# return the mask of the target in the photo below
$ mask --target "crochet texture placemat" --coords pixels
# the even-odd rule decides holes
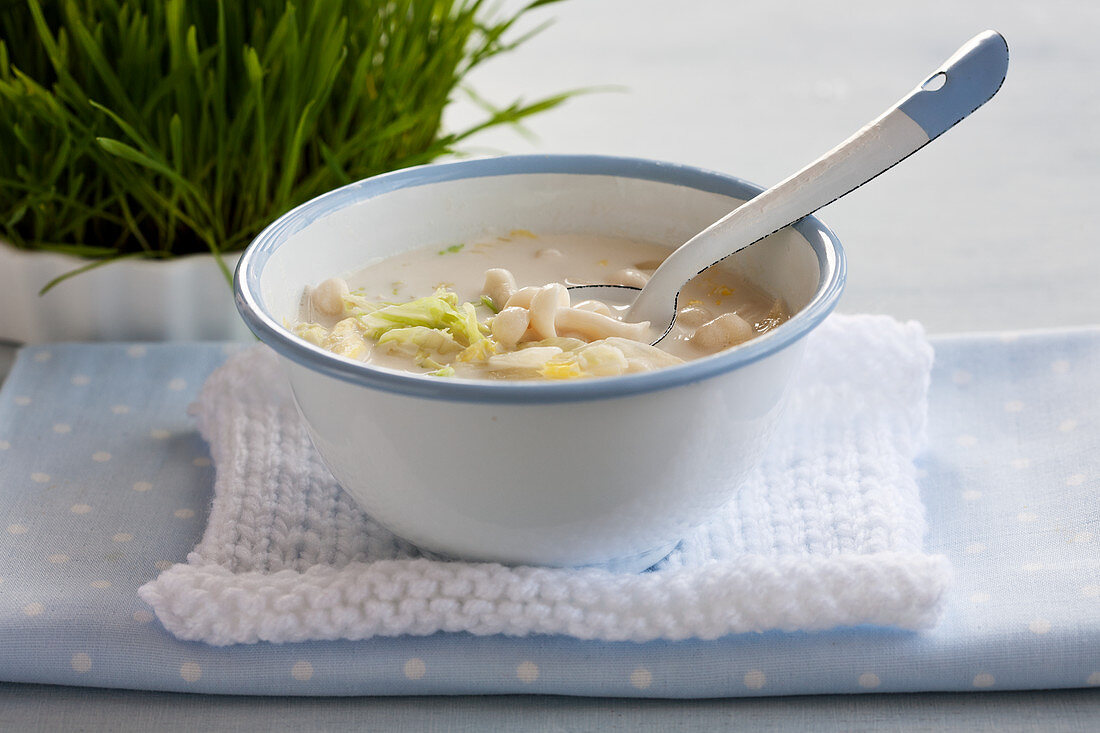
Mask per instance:
[[[809,337],[804,364],[792,387],[786,414],[761,465],[728,505],[651,570],[640,574],[618,574],[599,569],[551,569],[439,560],[426,556],[370,519],[341,491],[313,448],[275,355],[262,345],[238,353],[210,377],[192,409],[216,465],[215,493],[204,536],[184,564],[175,564],[139,590],[166,628],[179,638],[216,644],[343,639],[466,631],[476,634],[560,634],[600,640],[711,639],[734,633],[771,630],[807,631],[866,624],[921,630],[936,623],[950,576],[948,559],[921,551],[925,522],[912,462],[924,441],[932,352],[919,325],[876,316],[832,316]]]

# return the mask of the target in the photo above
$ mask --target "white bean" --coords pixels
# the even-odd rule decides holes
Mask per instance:
[[[677,316],[677,323],[690,328],[696,328],[709,321],[712,317],[710,312],[706,309],[700,306],[694,305],[688,305],[679,310]]]
[[[752,326],[741,317],[733,313],[725,313],[700,326],[690,338],[691,343],[702,349],[709,351],[718,351],[738,344],[748,340],[754,335]]]
[[[559,309],[568,308],[571,300],[567,289],[559,283],[551,283],[539,289],[532,299],[530,306],[530,320],[531,326],[542,339],[557,336],[556,319]]]
[[[542,259],[560,259],[562,255],[561,251],[553,248],[539,249],[535,254],[536,257]]]
[[[530,314],[527,309],[519,307],[509,307],[502,310],[492,319],[490,326],[493,337],[502,345],[509,349],[514,348],[517,343],[524,335],[527,330],[530,320]]]
[[[539,292],[540,288],[533,286],[526,286],[518,290],[505,302],[504,307],[516,307],[529,308],[531,304],[533,297]]]
[[[573,308],[563,308],[557,311],[556,327],[563,332],[574,333],[590,341],[614,336],[637,341],[648,341],[649,330],[649,322],[627,323],[595,312]]]
[[[485,282],[481,293],[489,297],[497,309],[503,309],[517,289],[515,278],[511,272],[502,268],[493,268],[486,271],[485,276]]]
[[[598,313],[612,318],[612,313],[609,307],[601,301],[595,300],[586,300],[578,303],[573,306],[575,309]]]
[[[318,285],[310,294],[310,301],[314,310],[324,316],[335,317],[343,314],[344,306],[343,298],[350,293],[348,284],[342,278],[329,278]]]
[[[640,288],[645,286],[648,281],[649,277],[638,270],[631,268],[624,268],[611,274],[609,278],[609,283]]]

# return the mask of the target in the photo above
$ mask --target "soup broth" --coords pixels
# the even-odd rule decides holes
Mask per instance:
[[[695,277],[680,293],[679,312],[672,332],[656,347],[649,344],[660,335],[647,324],[624,323],[619,315],[623,308],[582,298],[566,288],[586,284],[617,284],[641,287],[672,250],[659,245],[610,237],[582,235],[541,235],[517,229],[506,236],[406,252],[370,265],[344,279],[336,277],[304,290],[295,334],[339,355],[381,367],[434,376],[489,379],[570,379],[628,374],[670,366],[732,348],[773,328],[789,318],[786,305],[736,273],[718,264]]]

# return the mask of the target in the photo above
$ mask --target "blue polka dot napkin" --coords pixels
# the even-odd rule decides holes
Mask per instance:
[[[233,349],[219,344],[55,345],[23,349],[0,397],[0,680],[221,693],[323,695],[366,694],[542,693],[616,696],[693,697],[840,692],[1037,688],[1100,685],[1100,335],[1098,328],[1054,332],[938,339],[930,393],[927,449],[916,465],[929,528],[925,551],[948,556],[955,570],[942,621],[931,631],[915,632],[868,626],[810,633],[743,633],[708,641],[598,642],[544,634],[522,638],[451,633],[344,641],[216,646],[177,640],[162,627],[136,590],[188,556],[203,534],[214,479],[210,456],[186,410],[202,384]]]

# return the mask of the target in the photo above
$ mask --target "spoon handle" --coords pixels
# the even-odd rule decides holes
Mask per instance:
[[[997,93],[1007,73],[1008,47],[1002,35],[991,30],[975,36],[909,94],[828,153],[790,177],[748,201],[694,237],[670,255],[639,294],[626,318],[633,321],[649,320],[655,325],[667,323],[670,314],[675,313],[677,296],[684,283],[708,267],[843,196],[903,160],[973,112]]]

